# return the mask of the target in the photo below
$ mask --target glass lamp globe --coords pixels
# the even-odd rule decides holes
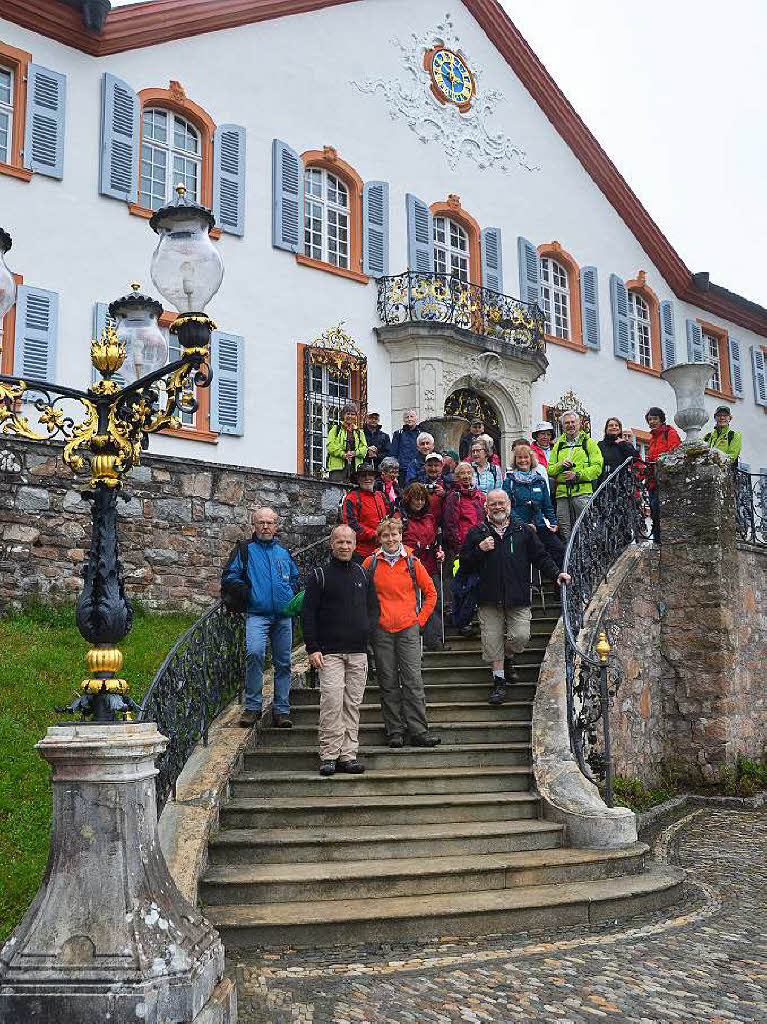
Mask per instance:
[[[159,292],[180,313],[202,312],[220,287],[224,271],[222,258],[210,239],[209,232],[216,222],[209,210],[186,199],[184,185],[179,185],[176,190],[179,196],[173,203],[154,213],[149,224],[160,237],[151,261],[151,277]]]
[[[0,321],[16,302],[16,286],[12,275],[5,262],[4,256],[10,249],[12,245],[11,236],[0,227]]]
[[[139,285],[134,283],[130,294],[110,304],[108,313],[116,322],[115,330],[118,340],[126,345],[126,358],[120,372],[129,385],[141,377],[165,366],[168,360],[168,343],[157,321],[164,309],[158,301],[139,293]]]

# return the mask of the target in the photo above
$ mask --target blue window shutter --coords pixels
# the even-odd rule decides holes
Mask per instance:
[[[275,139],[273,143],[272,158],[273,188],[273,247],[293,252],[303,251],[300,225],[303,219],[303,171],[298,153],[282,141]]]
[[[535,303],[542,308],[540,293],[540,263],[537,248],[526,238],[518,236],[518,251],[520,282],[520,299],[524,302],[531,304]]]
[[[663,368],[668,368],[676,364],[677,359],[676,354],[675,326],[674,307],[672,301],[664,300],[660,305],[660,311],[661,344]]]
[[[140,118],[140,106],[138,96],[128,84],[106,72],[103,77],[102,98],[100,193],[118,199],[135,202],[138,197]]]
[[[94,340],[100,340],[102,333],[107,326],[115,326],[116,321],[108,316],[108,303],[98,302],[94,304],[93,317],[93,336]],[[111,378],[121,387],[125,386],[125,379],[124,375],[118,372],[113,374]],[[98,370],[93,365],[91,368],[91,382],[94,383],[102,379]]]
[[[767,407],[767,371],[765,367],[765,357],[760,345],[751,346],[751,354],[755,400],[756,404],[762,406]]]
[[[610,293],[613,328],[614,354],[619,358],[630,360],[634,358],[633,347],[631,342],[628,315],[628,294],[624,281],[615,274],[610,275]]]
[[[214,135],[213,211],[217,225],[223,232],[244,236],[246,172],[246,129],[242,126],[231,124],[224,124],[217,128]]]
[[[213,373],[213,379],[211,389],[211,430],[221,434],[244,435],[244,337],[216,330],[212,336],[211,362]]]
[[[26,118],[24,149],[24,166],[32,171],[59,179],[63,177],[66,105],[66,75],[30,63],[28,70]]]
[[[500,228],[491,227],[481,230],[481,261],[482,283],[483,287],[499,293],[503,293],[503,274],[502,241]]]
[[[13,375],[27,380],[32,379],[53,381],[55,377],[59,311],[59,298],[57,293],[19,284],[17,291]]]
[[[433,217],[427,205],[412,194],[408,193],[406,197],[407,228],[408,240],[408,266],[411,272],[434,273]]]
[[[580,283],[583,326],[583,342],[585,346],[596,350],[600,349],[600,334],[598,292],[598,275],[597,268],[593,266],[580,268]]]
[[[388,276],[389,271],[389,183],[384,181],[369,181],[363,187],[363,272],[371,276],[376,277]]]
[[[707,361],[707,354],[704,346],[701,327],[696,321],[687,318],[686,323],[687,346],[688,362],[703,362]]]
[[[729,348],[730,373],[733,396],[741,398],[744,396],[744,390],[742,369],[741,362],[741,346],[738,340],[730,336],[728,340]]]

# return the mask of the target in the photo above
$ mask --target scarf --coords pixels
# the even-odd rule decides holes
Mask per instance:
[[[518,483],[523,484],[532,484],[536,478],[540,478],[540,475],[536,469],[532,469],[525,471],[514,469],[511,474],[513,480]]]
[[[403,545],[401,544],[399,548],[396,552],[392,553],[387,552],[382,546],[380,552],[381,556],[386,560],[390,567],[394,565],[401,557],[406,557],[406,553]]]

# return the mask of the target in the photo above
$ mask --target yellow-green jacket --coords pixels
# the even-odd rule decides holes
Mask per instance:
[[[347,464],[343,457],[346,450],[347,437],[345,428],[334,424],[330,427],[327,438],[326,447],[327,456],[326,467],[328,471],[344,469]],[[352,469],[356,470],[363,461],[367,452],[367,444],[364,433],[360,427],[354,430],[355,448],[355,456]]]
[[[705,435],[704,440],[709,444],[711,448],[716,448],[722,451],[730,458],[733,463],[737,462],[741,450],[742,442],[742,437],[741,433],[727,429],[721,430],[716,426],[714,429]]]
[[[592,494],[594,482],[600,477],[603,467],[603,457],[596,442],[584,431],[579,431],[573,448],[568,447],[564,433],[558,437],[551,450],[548,460],[548,473],[550,478],[556,481],[555,497],[563,498],[568,496],[568,487],[562,475],[566,470],[561,464],[568,459],[574,463],[574,470],[578,475],[571,487],[570,493],[573,497]]]

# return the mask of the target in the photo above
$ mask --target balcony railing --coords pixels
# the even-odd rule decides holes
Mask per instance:
[[[406,272],[398,275],[380,278],[378,282],[378,312],[382,323],[388,326],[410,323],[449,324],[516,347],[543,353],[545,349],[543,325],[544,317],[539,307],[491,290],[463,282],[452,276],[433,273]]]

